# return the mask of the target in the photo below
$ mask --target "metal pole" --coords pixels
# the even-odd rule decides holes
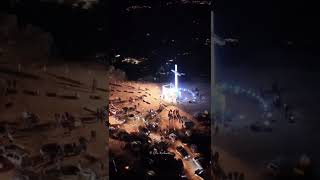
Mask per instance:
[[[175,88],[178,93],[178,75],[177,64],[175,64]]]
[[[212,9],[211,14],[211,89],[213,90],[215,86],[215,65],[214,48],[214,13]]]
[[[215,86],[215,66],[214,49],[214,15],[213,8],[212,6],[211,15],[211,89],[210,93],[211,99],[210,105],[211,103],[211,153],[213,154],[214,149],[213,148],[214,142],[213,138],[214,136],[213,132],[213,128],[215,124],[214,121],[215,121],[214,116],[214,100],[215,100],[214,96]],[[213,172],[211,172],[211,175],[214,180],[215,178]]]
[[[210,93],[211,99],[211,120],[212,125],[214,124],[214,120],[215,104],[215,96],[214,98],[215,92],[215,65],[214,48],[215,43],[214,40],[214,14],[213,9],[212,7],[211,16],[211,89]]]

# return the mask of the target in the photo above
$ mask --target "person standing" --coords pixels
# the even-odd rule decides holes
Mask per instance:
[[[176,110],[177,109],[173,110],[173,118],[175,121],[176,117]]]
[[[96,131],[95,130],[91,130],[90,134],[91,138],[91,140],[94,140],[92,141],[96,140]]]
[[[169,122],[171,120],[172,116],[172,110],[170,109],[168,113]]]

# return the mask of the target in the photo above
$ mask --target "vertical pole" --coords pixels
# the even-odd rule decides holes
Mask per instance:
[[[212,9],[211,14],[211,90],[213,90],[215,86],[215,65],[214,48],[214,13]]]
[[[215,100],[215,93],[216,95],[215,88],[215,68],[214,45],[215,45],[214,40],[214,14],[213,9],[212,7],[211,16],[211,89],[210,93],[211,99],[211,117],[213,125],[214,123],[214,119],[215,105],[216,105]]]
[[[175,64],[175,88],[178,93],[178,75],[177,64]]]
[[[211,103],[211,152],[213,155],[214,151],[213,149],[214,145],[214,141],[213,137],[214,137],[213,131],[215,123],[214,114],[214,104],[215,97],[214,99],[215,83],[215,66],[214,49],[214,15],[213,8],[212,6],[211,17],[211,89],[210,93],[211,99],[210,105]],[[213,179],[215,179],[214,174],[213,175],[211,171],[211,175]]]

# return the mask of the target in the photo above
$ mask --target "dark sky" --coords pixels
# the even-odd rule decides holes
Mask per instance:
[[[218,49],[218,55],[222,57],[223,62],[234,61],[242,62],[246,61],[250,62],[257,62],[257,59],[263,57],[267,63],[272,59],[276,62],[281,61],[286,63],[290,61],[299,62],[306,59],[311,63],[317,62],[317,58],[320,57],[319,44],[320,39],[318,26],[319,14],[318,6],[308,1],[256,0],[218,0],[214,2],[215,16],[215,30],[218,35],[224,38],[237,38],[240,42],[238,47],[229,47]],[[115,0],[111,1],[103,0],[104,4],[95,11],[91,12],[81,12],[55,6],[39,5],[31,5],[12,11],[33,24],[41,26],[54,33],[57,42],[68,47],[75,47],[75,45],[85,45],[78,48],[74,51],[85,50],[91,47],[93,51],[97,48],[108,46],[107,42],[113,44],[112,39],[116,37],[115,34],[120,34],[120,37],[126,37],[122,34],[131,35],[125,31],[128,27],[132,33],[134,28],[136,29],[133,22],[126,22],[120,14],[120,9],[124,9],[134,1],[122,0]],[[165,14],[171,19],[178,19],[174,12],[169,13],[171,17],[166,13],[158,8],[153,8],[151,14],[158,14],[156,22],[163,23]],[[185,11],[183,15],[180,10],[179,18],[186,19],[190,18],[194,12],[192,11]],[[153,7],[159,6],[159,1],[149,1]],[[146,28],[155,27],[155,24],[145,23]],[[102,26],[105,30],[97,33],[97,26]],[[157,29],[162,32],[162,28],[170,27],[171,25],[164,25]],[[186,32],[188,31],[175,30],[172,28],[170,32]],[[294,45],[288,46],[287,41],[292,41]],[[201,28],[197,32],[203,32],[208,30]],[[32,2],[37,3],[37,0],[24,1],[29,3]],[[127,42],[128,38],[122,38],[123,42]]]
[[[319,45],[320,39],[318,23],[319,19],[319,11],[317,6],[309,1],[291,1],[259,0],[255,1],[251,0],[219,0],[215,2],[215,30],[218,35],[225,38],[235,38],[239,39],[239,46],[235,48],[223,47],[217,47],[217,55],[223,64],[236,65],[278,66],[313,67],[319,67],[320,64],[318,60],[320,56]],[[292,41],[293,45],[288,45],[288,41]]]
[[[256,41],[259,39],[263,39],[269,41],[273,40],[274,41],[285,40],[298,41],[304,45],[315,46],[319,38],[319,34],[317,26],[319,17],[317,11],[318,11],[317,6],[307,1],[291,1],[259,0],[255,1],[251,0],[219,0],[215,2],[216,18],[216,30],[219,34],[227,36],[238,36],[244,40]]]
[[[189,26],[188,21],[192,22],[195,14],[201,14],[203,10],[196,12],[192,10],[183,8],[161,9],[159,4],[154,1],[151,2],[152,9],[144,13],[139,12],[133,13],[124,13],[125,9],[130,5],[129,1],[124,0],[120,1],[103,1],[98,7],[88,10],[78,10],[65,6],[55,4],[41,3],[36,0],[23,0],[22,3],[10,9],[11,13],[17,14],[20,20],[27,24],[29,23],[34,25],[39,26],[53,34],[55,41],[65,48],[74,47],[76,52],[83,52],[88,49],[100,51],[103,51],[119,42],[123,45],[128,44],[131,40],[140,38],[139,42],[145,39],[145,35],[148,31],[153,33],[152,40],[157,41],[156,38],[165,39],[173,39],[183,35],[189,32],[190,35],[185,35],[186,39],[192,39],[191,34],[195,31],[204,34],[209,37],[210,18],[207,18],[205,28],[201,27],[196,30],[192,30]],[[207,11],[207,17],[211,17]],[[142,6],[146,3],[140,3]],[[188,31],[184,30],[188,27]],[[101,31],[97,29],[102,29]]]
[[[317,6],[309,1],[258,0],[216,0],[214,3],[216,15],[216,31],[222,36],[233,36],[241,38],[244,40],[255,40],[264,38],[266,40],[273,41],[285,40],[298,41],[303,44],[307,45],[316,44],[319,38],[318,27],[319,12]],[[112,15],[117,16],[116,12],[121,8],[125,7],[135,1],[123,0],[120,1],[116,0],[112,1],[100,0],[105,4],[104,9],[104,14],[108,14],[107,16],[111,17]],[[42,11],[36,8],[42,8],[34,6],[34,10],[30,10],[29,14],[35,14],[39,19],[44,18],[48,18]],[[2,1],[0,5],[2,9],[9,0]],[[59,21],[59,20],[61,12],[57,13],[56,20]],[[33,2],[37,2],[37,0],[29,0],[28,3]],[[50,21],[53,23],[54,19],[51,18],[46,21]],[[158,5],[155,0],[151,5]]]

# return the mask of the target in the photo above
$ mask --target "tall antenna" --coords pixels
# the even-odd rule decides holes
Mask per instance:
[[[214,38],[214,14],[213,9],[212,7],[211,14],[211,89],[213,90],[215,86],[215,62],[214,45],[215,44],[214,41],[215,41]]]
[[[213,91],[215,91],[215,69],[214,44],[214,14],[213,10],[214,10],[213,6],[213,2],[212,1],[211,18],[211,89],[210,94],[211,98],[211,127],[213,127],[215,121],[213,116],[215,105],[214,100],[215,100]],[[214,143],[213,136],[213,130],[211,133],[211,146],[212,148]],[[211,150],[213,154],[213,149],[211,149]],[[211,174],[212,176],[213,178],[213,174]],[[211,171],[210,173],[212,173]]]

